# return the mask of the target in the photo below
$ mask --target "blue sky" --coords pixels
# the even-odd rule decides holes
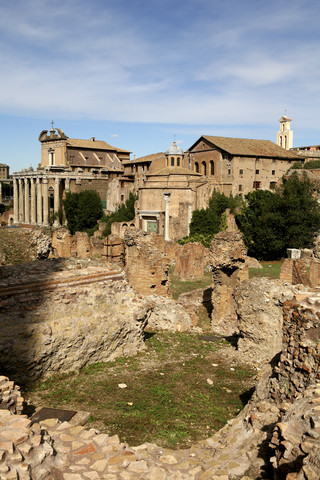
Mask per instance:
[[[11,172],[39,164],[40,158],[39,132],[50,128],[51,120],[71,138],[96,138],[133,152],[137,157],[164,150],[172,143],[174,136],[185,150],[202,134],[276,140],[279,118],[286,112],[293,119],[294,145],[320,144],[320,0],[223,0],[143,0],[54,0],[11,0],[0,2],[0,142],[0,163],[10,164]]]

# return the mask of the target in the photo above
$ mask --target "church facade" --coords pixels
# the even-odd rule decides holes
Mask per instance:
[[[41,144],[41,162],[36,170],[26,169],[13,174],[14,196],[14,224],[49,225],[51,216],[62,208],[62,201],[66,192],[80,192],[84,190],[94,190],[98,192],[104,208],[113,211],[124,197],[119,184],[118,177],[123,175],[122,162],[130,158],[130,152],[110,145],[103,141],[98,141],[93,137],[89,140],[74,139],[68,138],[61,129],[54,129],[53,124],[49,133],[45,130],[40,133],[39,140]],[[55,227],[60,223],[55,219]]]

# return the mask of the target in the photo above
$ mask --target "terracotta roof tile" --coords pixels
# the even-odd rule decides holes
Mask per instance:
[[[233,155],[246,156],[274,157],[288,159],[297,159],[298,155],[286,150],[269,140],[244,139],[240,138],[222,137],[204,135],[202,138],[207,140],[222,150]]]
[[[105,150],[117,152],[125,152],[130,153],[129,151],[117,148],[110,145],[103,141],[76,139],[69,138],[65,141],[67,142],[67,146],[88,149],[92,149]]]
[[[123,165],[133,165],[138,163],[151,162],[155,160],[160,159],[165,157],[165,153],[163,152],[158,152],[160,153],[150,154],[142,157],[136,158],[138,159],[125,161],[124,160]]]

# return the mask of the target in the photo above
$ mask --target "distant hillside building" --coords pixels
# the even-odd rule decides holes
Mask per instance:
[[[41,162],[36,171],[31,168],[13,174],[14,190],[14,222],[18,223],[38,225],[48,225],[50,216],[61,208],[65,192],[79,192],[85,190],[95,190],[99,194],[104,208],[113,211],[125,195],[121,194],[118,177],[123,175],[122,161],[130,159],[130,152],[110,145],[103,141],[98,141],[93,137],[89,140],[72,139],[67,137],[61,129],[56,129],[52,127],[49,133],[45,130],[40,133],[39,140],[41,144]],[[116,187],[111,183],[115,179]],[[56,219],[55,224],[59,224]]]

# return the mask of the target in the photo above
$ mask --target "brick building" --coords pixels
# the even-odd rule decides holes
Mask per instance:
[[[9,166],[5,164],[0,163],[0,180],[4,180],[9,179]]]
[[[244,195],[255,189],[274,189],[280,178],[285,174],[292,164],[300,158],[297,154],[283,148],[270,141],[209,136],[202,136],[185,152],[174,143],[167,151],[124,162],[124,174],[126,178],[134,182],[134,187],[139,195],[137,206],[136,226],[144,230],[164,235],[166,240],[176,240],[189,234],[189,225],[193,210],[207,207],[209,199],[214,189],[225,194]]]

